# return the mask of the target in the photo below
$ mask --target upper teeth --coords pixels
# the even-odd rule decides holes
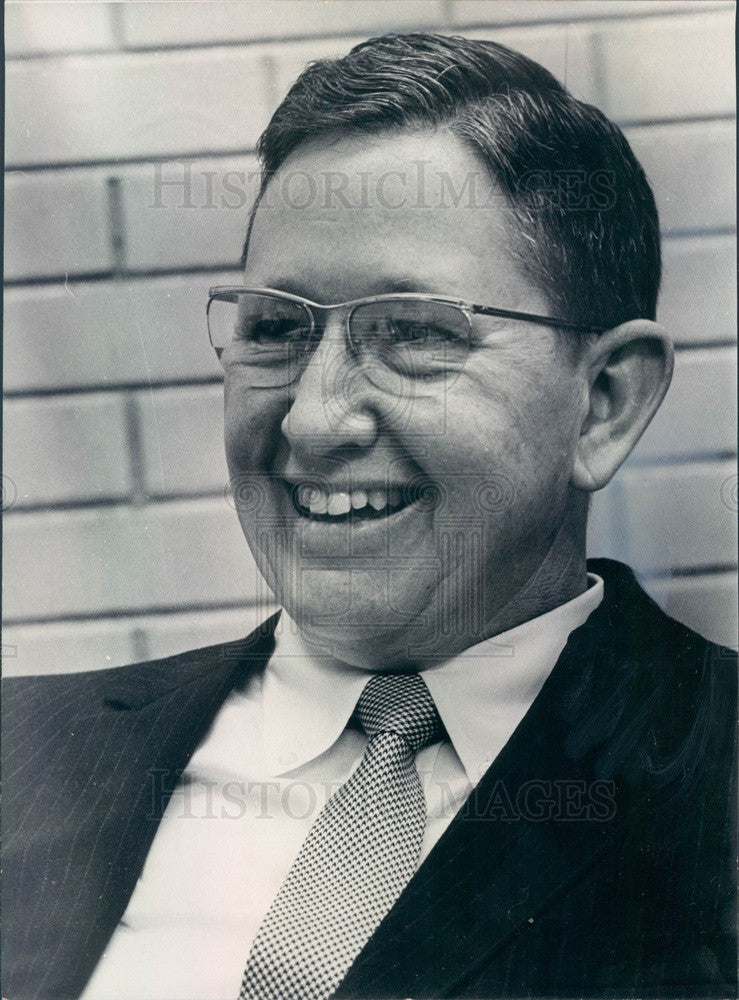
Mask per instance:
[[[312,514],[345,515],[352,509],[360,510],[368,505],[378,512],[387,507],[395,507],[400,505],[402,500],[401,490],[396,488],[367,490],[359,489],[348,491],[330,491],[314,486],[300,486],[298,490],[298,501],[300,505],[309,509]]]

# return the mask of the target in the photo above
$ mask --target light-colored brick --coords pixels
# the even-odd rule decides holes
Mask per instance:
[[[221,42],[232,42],[320,35],[362,33],[375,34],[406,29],[435,27],[443,22],[444,4],[438,0],[384,0],[380,3],[351,0],[332,0],[331,4],[318,0],[274,0],[270,2],[192,2],[180,5],[174,18],[166,4],[132,2],[128,1],[121,9],[126,42],[128,46],[144,47]]]
[[[4,583],[4,613],[9,621],[134,612],[160,608],[262,602],[268,593],[241,532],[235,511],[225,499],[154,504],[138,509],[114,507],[62,512],[11,513],[5,520]]]
[[[736,467],[733,461],[699,463],[674,467],[666,466],[622,469],[607,488],[596,496],[591,515],[588,553],[622,559],[643,575],[735,565],[737,544],[736,511]]]
[[[223,440],[223,393],[220,385],[200,388],[183,388],[145,391],[137,394],[143,458],[143,473],[147,493],[154,496],[216,492],[223,495],[228,485],[228,473],[225,460]]]
[[[10,58],[33,55],[78,51],[106,50],[115,47],[112,31],[111,4],[94,2],[45,2],[38,0],[15,2],[9,0],[4,7],[5,27],[4,38],[6,56]]]
[[[5,280],[109,271],[113,266],[112,243],[109,237],[108,207],[105,176],[103,172],[86,170],[78,173],[47,171],[25,175],[11,173],[6,177],[5,196]]]
[[[712,574],[642,581],[645,588],[669,615],[684,623],[712,641],[736,649],[738,621],[737,604],[737,580],[735,572]]]
[[[64,622],[34,625],[8,626],[4,629],[2,667],[4,676],[37,675],[78,672],[120,666],[138,659],[128,618],[114,621]]]
[[[3,431],[3,473],[12,478],[17,490],[17,506],[59,503],[85,500],[124,499],[132,490],[126,426],[125,399],[119,394],[90,395],[8,400],[5,405]]]
[[[259,187],[259,171],[256,159],[244,157],[239,159],[191,161],[186,160],[131,168],[121,173],[121,195],[125,230],[126,266],[134,270],[155,270],[165,268],[206,266],[236,266],[239,261],[248,221],[248,214]]]
[[[201,613],[169,614],[142,618],[137,621],[137,627],[143,631],[148,657],[155,658],[174,655],[185,651],[219,643],[245,638],[277,609],[277,605],[273,602],[255,606]]]
[[[736,240],[732,235],[709,237],[691,237],[665,241],[663,247],[663,279],[658,318],[668,329],[677,344],[691,344],[729,342],[736,341],[737,292],[736,287]]]
[[[5,296],[4,337],[6,390],[15,392],[54,387],[114,386],[129,383],[151,384],[163,381],[220,377],[223,372],[208,341],[205,313],[209,286],[236,283],[240,277],[235,271],[219,274],[195,274],[177,277],[76,284],[7,290]]]
[[[262,54],[246,48],[236,47],[203,50],[115,54],[37,60],[7,65],[6,103],[13,111],[6,123],[6,158],[10,165],[48,164],[170,155],[197,155],[253,148],[267,120],[266,63]]]
[[[495,27],[464,31],[464,35],[469,38],[495,41],[525,55],[545,67],[579,99],[597,103],[600,99],[600,85],[591,38],[592,32],[590,25],[575,22],[566,25],[538,27],[534,26],[501,28]]]
[[[614,487],[611,485],[592,496],[587,525],[587,540],[586,549],[588,557],[608,557],[624,561],[626,557],[622,523],[618,518],[621,513],[619,506],[613,503]]]
[[[654,18],[626,24],[612,23],[596,33],[594,41],[600,57],[605,84],[605,98],[602,110],[616,120],[646,120],[675,117],[690,117],[730,114],[735,108],[733,12],[729,10],[695,14],[681,18]]]
[[[524,0],[453,0],[451,14],[453,23],[457,25],[502,24],[525,22],[552,21],[593,18],[630,17],[658,12],[663,13],[683,12],[689,10],[728,7],[726,2],[706,0]]]
[[[244,638],[275,612],[278,606],[272,601],[263,604],[201,612],[162,613],[106,619],[5,626],[2,653],[3,676],[43,675],[105,669],[139,661],[175,655],[184,651]]]
[[[663,233],[688,232],[734,227],[736,222],[735,183],[735,137],[733,123],[722,122],[671,124],[627,128],[626,135],[635,153],[645,170],[655,192]]]
[[[174,608],[182,605],[205,606],[229,603],[261,603],[269,593],[242,534],[232,502],[224,498],[152,504],[137,512],[138,543],[144,550],[142,557],[150,568],[150,584],[153,590],[152,606]]]
[[[681,460],[703,456],[732,453],[736,445],[736,353],[733,348],[677,352],[673,381],[660,409],[633,452],[631,462],[671,458]]]
[[[49,618],[66,615],[81,616],[151,606],[148,567],[140,561],[140,538],[130,511],[123,508],[111,507],[62,512],[14,513],[6,517],[4,527],[4,614],[8,620]]]

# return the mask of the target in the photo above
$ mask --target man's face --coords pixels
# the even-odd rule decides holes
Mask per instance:
[[[374,387],[347,353],[341,321],[332,319],[300,380],[286,388],[251,388],[244,368],[227,368],[225,415],[227,456],[243,531],[263,574],[290,615],[311,634],[333,644],[333,653],[355,663],[454,652],[516,621],[516,601],[546,576],[575,500],[569,478],[586,396],[583,367],[552,330],[529,323],[473,316],[475,342],[464,369],[443,392],[390,395]],[[519,271],[510,252],[504,204],[476,155],[447,133],[348,138],[300,147],[279,170],[255,216],[244,279],[247,286],[275,288],[327,305],[395,291],[427,292],[530,313],[552,314],[546,298]],[[312,516],[292,500],[302,484],[325,483],[330,495],[348,494],[354,506],[374,497],[356,515]],[[419,191],[419,161],[423,161],[423,191]],[[348,502],[341,498],[332,509],[343,510]]]

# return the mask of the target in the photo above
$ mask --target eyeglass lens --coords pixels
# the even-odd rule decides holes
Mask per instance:
[[[384,391],[403,394],[411,383],[430,392],[449,385],[466,360],[469,347],[469,322],[464,312],[456,306],[431,300],[414,300],[397,298],[359,304],[351,308],[349,315],[349,347],[370,381]],[[242,367],[255,387],[275,387],[289,384],[300,377],[321,337],[323,310],[317,310],[313,325],[308,307],[293,300],[255,292],[237,295],[229,293],[211,299],[208,316],[211,339],[224,368]]]

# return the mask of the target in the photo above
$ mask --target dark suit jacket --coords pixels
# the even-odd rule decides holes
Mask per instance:
[[[606,580],[605,602],[572,637],[528,714],[347,974],[337,997],[734,996],[732,844],[735,696],[733,655],[664,616],[621,565],[598,560],[591,567]],[[167,789],[171,789],[231,689],[264,665],[273,647],[274,619],[247,639],[149,663],[100,672],[13,680],[5,692],[4,833],[4,996],[13,1000],[78,997],[128,902],[161,818]]]

